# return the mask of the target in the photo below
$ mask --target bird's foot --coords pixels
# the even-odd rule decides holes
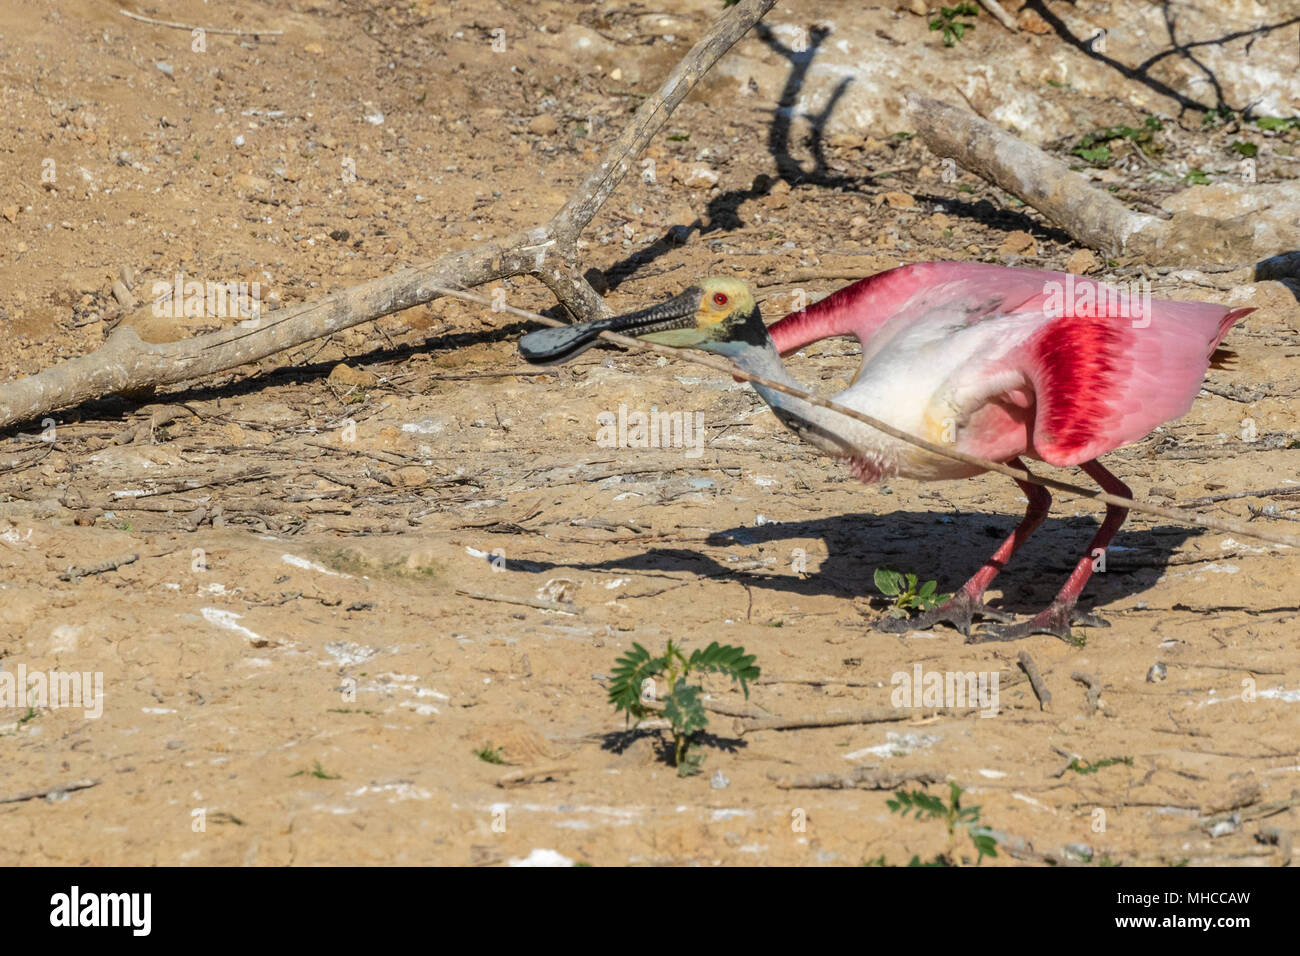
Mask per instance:
[[[896,618],[883,616],[874,623],[877,630],[897,634],[915,630],[927,630],[939,623],[949,624],[964,635],[969,636],[976,616],[988,621],[1005,622],[1011,620],[1008,616],[991,608],[964,590],[959,590],[947,601],[915,617]]]
[[[1071,625],[1090,627],[1110,627],[1109,622],[1096,614],[1079,609],[1075,605],[1054,602],[1049,607],[1032,618],[1019,624],[999,626],[990,626],[967,638],[967,643],[1014,641],[1035,634],[1051,634],[1074,646],[1080,646],[1084,642],[1071,634]]]

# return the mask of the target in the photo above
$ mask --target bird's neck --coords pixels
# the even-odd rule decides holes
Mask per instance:
[[[780,421],[806,441],[837,457],[850,458],[873,457],[869,444],[871,431],[862,423],[764,384],[752,382],[753,388],[771,408]],[[769,338],[764,344],[728,343],[716,350],[733,360],[742,370],[771,381],[808,391],[785,367],[775,346]]]

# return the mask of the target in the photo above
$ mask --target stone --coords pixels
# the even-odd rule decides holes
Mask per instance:
[[[1092,250],[1086,249],[1081,249],[1074,252],[1068,259],[1066,263],[1066,272],[1077,275],[1085,275],[1098,267],[1100,260]]]
[[[558,124],[554,116],[547,113],[543,113],[536,116],[531,119],[528,125],[528,129],[532,134],[547,136],[555,133],[558,128]]]

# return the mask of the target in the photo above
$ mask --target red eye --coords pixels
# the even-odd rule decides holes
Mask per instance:
[[[718,306],[723,306],[727,304],[728,298],[726,294],[719,292],[714,294],[713,299],[714,304]]]

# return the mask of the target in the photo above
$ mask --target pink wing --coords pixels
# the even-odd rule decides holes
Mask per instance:
[[[929,262],[900,267],[854,282],[801,311],[790,314],[767,328],[780,354],[787,355],[812,342],[832,336],[854,335],[865,347],[874,334],[894,318],[908,316],[920,322],[933,315],[967,314],[971,319],[1021,311],[1027,303],[1043,297],[1046,283],[1063,279],[1062,273],[1013,268],[979,263]]]
[[[1247,308],[1232,310],[1207,303],[1152,301],[1148,325],[1138,327],[1128,318],[1062,316],[1039,329],[1013,356],[1013,363],[1025,374],[1037,404],[1030,454],[1053,465],[1065,466],[1087,461],[1114,448],[1140,440],[1158,426],[1186,414],[1201,387],[1212,354],[1232,326],[1255,309]]]
[[[943,394],[959,396],[964,418],[962,449],[1002,461],[1023,452],[1059,467],[1076,464],[1144,437],[1158,425],[1186,414],[1199,390],[1213,352],[1231,327],[1254,309],[1232,309],[1205,303],[1128,299],[1098,282],[1062,273],[971,263],[935,262],[904,266],[861,280],[768,327],[774,343],[783,356],[827,336],[854,335],[862,343],[864,360],[888,358],[889,341],[903,329],[931,324],[957,348],[972,348],[963,369],[944,383]]]

